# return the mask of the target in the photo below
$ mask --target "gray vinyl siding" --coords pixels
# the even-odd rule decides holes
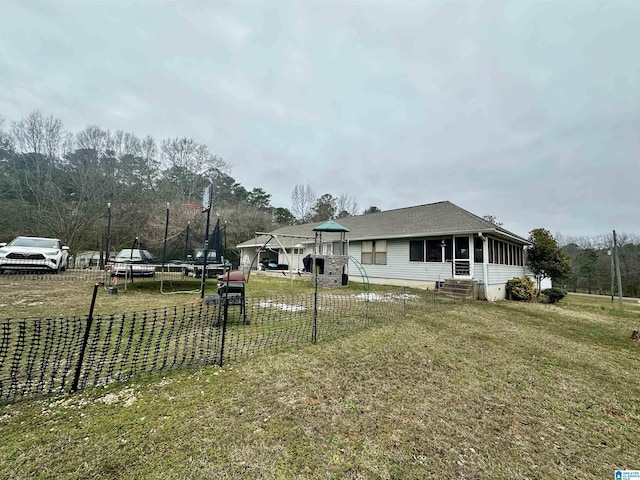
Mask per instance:
[[[515,277],[522,277],[525,273],[524,267],[520,266],[499,265],[495,264],[488,264],[488,280],[489,284],[506,284],[507,281]]]
[[[477,263],[477,261],[474,265],[473,275],[473,279],[478,281],[480,282],[484,282],[483,264],[481,263]]]
[[[409,262],[409,240],[387,240],[387,265],[363,265],[368,277],[373,278],[403,279],[415,281],[443,281],[452,277],[452,262]],[[510,279],[523,276],[525,272],[524,267],[504,265],[487,264],[488,284],[493,285],[503,285]],[[356,241],[349,244],[349,254],[359,261],[361,260],[361,242]],[[475,262],[473,279],[484,282],[483,264]],[[357,267],[350,262],[350,275],[359,275]]]
[[[387,265],[363,265],[368,277],[377,278],[403,279],[421,281],[442,281],[452,277],[452,262],[437,263],[429,262],[409,262],[409,240],[387,240]],[[361,261],[361,242],[350,242],[349,247],[350,255]],[[350,274],[355,275],[357,271],[356,266],[350,265]]]

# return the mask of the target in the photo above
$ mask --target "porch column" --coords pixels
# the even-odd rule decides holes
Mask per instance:
[[[489,241],[488,237],[482,235],[483,243],[483,278],[485,294],[485,299],[489,301],[488,292],[488,274],[489,254],[489,250],[488,245]]]

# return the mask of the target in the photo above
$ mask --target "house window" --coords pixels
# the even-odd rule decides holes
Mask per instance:
[[[431,239],[426,241],[427,249],[427,262],[439,262],[448,261],[452,260],[453,250],[453,244],[452,239]],[[444,260],[443,257],[443,245],[444,247]]]
[[[474,262],[481,263],[483,263],[483,239],[479,237],[475,237],[474,240]]]
[[[410,262],[425,262],[425,242],[422,240],[417,240],[415,241],[410,241]]]
[[[498,240],[493,239],[489,239],[489,263],[506,265],[519,266],[523,266],[523,247],[521,246]]]
[[[409,246],[409,256],[410,261],[420,262],[423,261],[436,263],[440,263],[446,261],[451,261],[453,257],[453,242],[451,238],[446,239],[438,239],[416,240],[410,241]],[[468,254],[468,242],[467,244],[467,256]],[[443,250],[444,252],[444,260],[443,257]]]
[[[374,256],[376,265],[386,265],[387,261],[387,244],[386,240],[379,240],[374,242]]]
[[[362,241],[361,262],[363,264],[386,265],[387,262],[386,253],[387,255],[386,240],[378,240],[374,241]]]
[[[427,258],[427,262],[442,262],[442,249],[440,240],[427,240],[426,242]]]
[[[361,258],[361,262],[364,266],[364,264],[372,264],[373,254],[373,241],[362,241]]]

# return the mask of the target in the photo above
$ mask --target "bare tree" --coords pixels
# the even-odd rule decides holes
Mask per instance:
[[[223,159],[209,152],[207,146],[196,142],[192,139],[184,137],[167,139],[162,142],[161,147],[162,159],[166,168],[178,167],[189,171],[196,174],[203,174],[212,169],[217,169],[224,172],[228,171],[228,166]]]
[[[155,182],[158,178],[158,174],[160,166],[160,163],[158,159],[158,149],[154,139],[150,136],[146,136],[140,143],[140,157],[145,161],[145,169],[147,173],[147,177],[150,182]]]
[[[76,149],[75,135],[73,133],[66,131],[63,135],[61,151],[62,157],[63,159],[71,153]]]
[[[204,184],[208,183],[213,176],[220,172],[226,172],[229,168],[223,159],[211,153],[204,144],[200,144],[189,138],[184,137],[180,138],[165,139],[161,145],[161,157],[164,168],[163,175],[165,180],[164,185],[168,189],[167,194],[176,198],[181,198],[187,201],[193,201],[200,196]]]
[[[17,122],[14,122],[12,126],[12,132],[15,145],[19,153],[42,155],[51,159],[59,159],[63,142],[65,138],[62,121],[51,116],[45,117],[40,111],[34,111],[26,117]]]
[[[105,154],[111,141],[110,138],[111,134],[108,130],[104,130],[95,125],[90,125],[76,135],[76,144],[78,149],[94,150],[100,156]]]
[[[40,111],[34,111],[26,117],[17,122],[12,122],[12,132],[13,144],[17,153],[12,164],[13,172],[17,181],[16,189],[18,197],[24,201],[32,201],[37,207],[28,212],[35,217],[45,218],[47,206],[51,201],[59,196],[59,185],[52,179],[56,166],[62,163],[61,154],[66,135],[63,129],[62,121],[51,116],[45,117]]]
[[[317,198],[315,193],[308,184],[306,185],[297,184],[294,188],[291,196],[292,206],[291,211],[296,218],[301,222],[306,222],[310,220],[313,215]]]
[[[336,211],[336,218],[343,218],[355,215],[357,215],[358,206],[356,200],[348,194],[344,193],[335,199]]]
[[[146,136],[141,142],[141,156],[148,162],[157,161],[158,151],[155,141],[151,136]]]
[[[4,133],[3,127],[5,123],[5,119],[0,116],[0,152],[4,151],[8,151],[13,149],[12,140],[11,136],[5,132]]]
[[[137,157],[141,156],[142,152],[142,141],[134,134],[129,132],[125,132],[121,130],[117,130],[114,134],[112,134],[107,148],[116,158],[121,159],[124,155],[129,155]]]
[[[503,223],[499,221],[498,220],[496,216],[490,215],[484,215],[482,218],[487,221],[496,225],[497,226],[503,226]]]

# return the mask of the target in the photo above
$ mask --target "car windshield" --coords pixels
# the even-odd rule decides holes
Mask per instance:
[[[204,257],[204,250],[198,249],[196,250],[195,251],[195,259],[203,259]],[[216,258],[216,250],[209,250],[207,258],[207,260],[211,260]]]
[[[60,241],[55,239],[23,237],[19,237],[10,242],[9,246],[29,247],[44,248],[49,248],[60,249]]]
[[[152,255],[147,251],[145,250],[131,249],[120,250],[115,259],[117,261],[123,262],[142,261],[149,261],[153,259]]]

